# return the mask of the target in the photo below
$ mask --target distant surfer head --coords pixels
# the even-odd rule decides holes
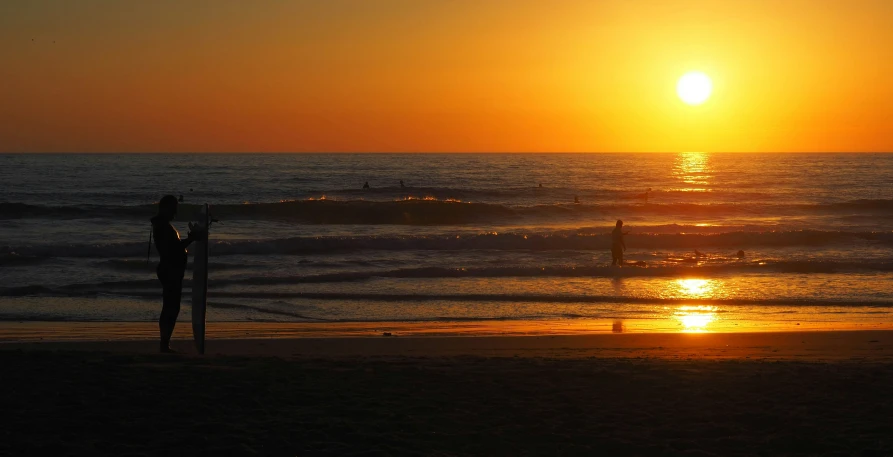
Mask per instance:
[[[164,218],[169,221],[173,219],[177,213],[178,201],[176,197],[172,195],[164,195],[159,202],[158,215]]]
[[[623,221],[621,220],[617,220],[616,225],[617,228],[621,228],[623,225]]]

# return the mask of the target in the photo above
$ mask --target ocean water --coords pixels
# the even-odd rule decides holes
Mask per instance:
[[[654,322],[653,328],[709,331],[746,323],[752,328],[776,325],[881,325],[893,323],[893,154],[665,154],[270,154],[0,155],[0,320],[152,321],[160,310],[160,287],[154,275],[155,249],[146,261],[153,204],[165,193],[185,197],[175,224],[183,236],[199,205],[208,202],[221,224],[212,227],[208,318],[212,321],[488,321],[592,320]],[[610,267],[609,234],[617,218],[625,221],[627,258],[639,266]],[[181,320],[189,319],[189,271]]]

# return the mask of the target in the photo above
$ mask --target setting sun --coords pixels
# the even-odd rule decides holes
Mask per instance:
[[[701,72],[689,72],[684,75],[678,80],[677,87],[677,94],[681,100],[690,105],[699,105],[705,102],[711,95],[713,88],[711,79],[705,74]]]

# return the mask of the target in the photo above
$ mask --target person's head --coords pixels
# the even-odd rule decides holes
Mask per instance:
[[[617,228],[621,228],[623,225],[623,221],[621,220],[617,220],[616,225]]]
[[[173,219],[177,213],[178,201],[176,197],[172,195],[164,195],[159,202],[158,214],[164,218],[169,221]]]

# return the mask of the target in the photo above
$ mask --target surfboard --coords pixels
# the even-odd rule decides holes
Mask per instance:
[[[209,204],[205,204],[199,213],[198,222],[192,227],[198,237],[193,244],[194,256],[192,287],[192,326],[195,344],[199,353],[204,355],[205,347],[205,335],[208,268],[208,231],[210,224]]]

